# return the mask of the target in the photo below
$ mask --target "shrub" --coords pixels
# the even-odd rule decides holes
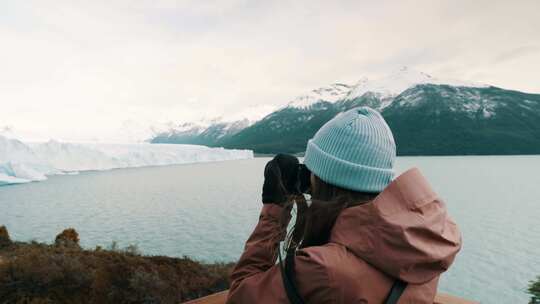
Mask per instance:
[[[55,241],[55,245],[59,247],[77,248],[78,249],[80,248],[79,241],[79,236],[75,229],[71,228],[70,228],[63,230],[61,233],[56,236]]]
[[[7,246],[8,246],[11,244],[11,240],[7,229],[5,226],[0,226],[0,248]]]
[[[532,296],[530,301],[529,304],[540,304],[540,277],[539,275],[536,279],[536,281],[531,281],[529,285],[528,291],[531,296]]]
[[[141,256],[135,246],[129,246],[122,250],[117,245],[113,246],[116,251],[102,249],[90,250],[78,249],[78,233],[66,230],[57,237],[54,245],[38,243],[14,243],[10,246],[0,248],[0,254],[3,258],[0,268],[0,303],[177,303],[227,289],[229,283],[228,276],[233,264],[204,264],[185,258],[176,258],[161,256]],[[77,247],[64,246],[65,235],[71,243],[76,243]],[[77,235],[77,242],[72,237]]]

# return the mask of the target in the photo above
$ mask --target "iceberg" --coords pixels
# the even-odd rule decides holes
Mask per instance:
[[[15,184],[46,180],[48,175],[63,174],[76,174],[81,171],[96,170],[107,170],[121,168],[155,166],[244,159],[253,158],[253,150],[235,150],[194,145],[174,144],[152,144],[148,143],[128,144],[80,143],[70,143],[51,140],[43,143],[24,143],[19,140],[0,136],[0,185]]]
[[[0,186],[14,184],[18,184],[31,182],[31,180],[24,179],[20,178],[18,178],[4,174],[5,173],[0,173]]]

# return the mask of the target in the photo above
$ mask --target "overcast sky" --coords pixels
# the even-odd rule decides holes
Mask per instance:
[[[117,0],[97,1],[33,1],[5,0],[0,2],[0,128],[8,126],[28,139],[53,138],[72,141],[115,140],[168,121],[181,122],[221,116],[232,118],[266,112],[309,90],[335,82],[353,83],[363,77],[376,78],[406,66],[437,76],[478,82],[540,94],[540,0],[491,1],[402,1],[177,1],[159,0],[137,1]]]

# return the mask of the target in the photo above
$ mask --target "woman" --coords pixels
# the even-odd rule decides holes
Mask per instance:
[[[311,172],[311,206],[299,199],[298,162],[294,156],[278,155],[266,165],[263,189],[263,206],[257,226],[246,243],[244,252],[232,273],[228,303],[389,303],[399,298],[399,303],[433,303],[440,274],[448,269],[461,247],[461,237],[458,228],[448,215],[444,204],[417,169],[410,169],[392,181],[396,152],[395,143],[390,129],[379,113],[367,107],[359,107],[340,114],[323,126],[308,143],[304,163]],[[296,224],[287,242],[287,257],[286,268],[276,264],[280,241],[285,238],[292,202],[296,201],[298,212]]]

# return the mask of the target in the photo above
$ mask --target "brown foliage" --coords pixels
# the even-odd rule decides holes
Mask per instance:
[[[0,248],[5,246],[9,246],[11,244],[11,240],[7,229],[5,226],[0,226]]]
[[[53,246],[36,243],[16,243],[9,247],[0,248],[0,255],[4,257],[4,262],[0,264],[0,303],[177,303],[227,289],[229,284],[228,275],[233,264],[202,264],[186,258],[176,258],[160,256],[143,256],[135,254],[136,250],[131,249],[111,251],[98,248],[94,250],[82,250],[77,248],[62,246]],[[69,232],[70,237],[75,235]]]
[[[80,248],[79,243],[79,236],[75,229],[71,228],[70,228],[63,230],[61,233],[56,236],[55,241],[55,245],[60,247],[79,248]]]

